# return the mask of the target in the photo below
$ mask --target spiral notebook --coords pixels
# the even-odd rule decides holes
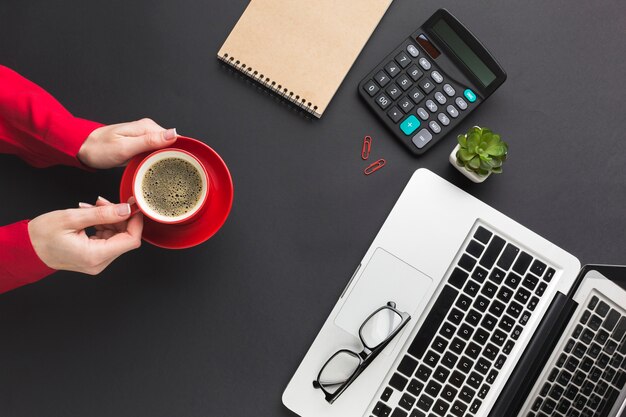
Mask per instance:
[[[392,1],[392,0],[252,0],[217,54],[218,58],[317,117],[321,117],[339,86]]]

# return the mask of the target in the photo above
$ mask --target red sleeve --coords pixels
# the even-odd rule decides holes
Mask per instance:
[[[37,168],[58,164],[84,167],[77,158],[77,153],[85,140],[93,130],[103,125],[75,117],[47,92],[37,85],[8,68],[0,65],[0,153],[15,154]]]
[[[5,226],[0,228],[0,293],[37,281],[55,271],[44,264],[37,255],[31,243],[28,231],[28,222],[27,220]]]

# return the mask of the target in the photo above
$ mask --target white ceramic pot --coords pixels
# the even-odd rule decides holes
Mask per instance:
[[[468,170],[464,167],[457,164],[457,159],[456,155],[460,145],[457,144],[449,156],[449,160],[452,165],[459,171],[468,178],[475,183],[481,183],[485,181],[491,174],[491,172],[485,176],[481,176],[474,172]]]

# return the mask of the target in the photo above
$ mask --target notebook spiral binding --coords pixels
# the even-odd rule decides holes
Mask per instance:
[[[218,55],[218,59],[232,67],[238,71],[260,83],[266,88],[272,91],[307,112],[320,119],[321,115],[317,111],[318,107],[309,101],[295,93],[276,81],[265,75],[261,74],[257,71],[236,59],[236,58],[226,53],[222,56]]]

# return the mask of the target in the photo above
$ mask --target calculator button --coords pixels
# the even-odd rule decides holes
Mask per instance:
[[[415,57],[419,56],[419,51],[417,47],[411,44],[409,44],[406,49],[409,54],[413,57]]]
[[[399,122],[400,118],[401,120],[403,116],[403,114],[398,108],[394,106],[388,111],[388,115],[395,123]]]
[[[396,81],[401,88],[405,91],[410,88],[413,84],[410,80],[406,75],[407,74],[402,74]]]
[[[424,99],[425,96],[422,93],[418,88],[414,88],[408,93],[412,100],[417,104]]]
[[[440,92],[436,92],[434,96],[438,103],[442,104],[442,105],[446,103],[447,100],[445,96]]]
[[[455,91],[453,87],[449,84],[445,84],[443,87],[444,92],[449,96],[451,97],[454,96],[456,92]]]
[[[437,122],[435,121],[430,121],[429,124],[430,129],[436,134],[441,132],[441,128]]]
[[[390,87],[388,87],[386,91],[393,100],[397,99],[402,93],[402,92],[397,85],[392,83]]]
[[[465,110],[468,106],[466,102],[461,97],[457,97],[455,100],[455,102],[457,105],[461,110]]]
[[[376,99],[376,103],[380,106],[379,107],[384,110],[385,109],[391,104],[391,100],[384,94],[382,94]]]
[[[438,71],[434,71],[432,72],[431,73],[431,77],[435,82],[439,84],[443,82],[443,78],[439,72]]]
[[[477,98],[474,92],[470,89],[466,89],[464,92],[464,95],[467,100],[471,103],[475,102]]]
[[[379,90],[379,87],[372,81],[374,80],[369,80],[363,87],[365,91],[369,94],[370,97],[374,96]]]
[[[419,64],[423,69],[428,70],[431,68],[431,64],[430,63],[427,59],[422,57],[422,58],[419,59]]]
[[[418,108],[416,113],[417,113],[419,117],[423,120],[427,120],[429,118],[429,114],[424,108],[420,107],[421,108]]]
[[[445,126],[449,125],[450,121],[450,119],[443,113],[439,113],[437,117],[438,117],[439,121]]]
[[[411,62],[410,58],[403,52],[400,52],[395,58],[396,62],[398,62],[402,68],[406,68]]]
[[[454,118],[458,117],[459,114],[457,109],[452,105],[448,105],[446,109],[449,115]]]
[[[425,103],[429,111],[432,113],[436,112],[438,109],[437,105],[431,100],[427,100],[426,103]]]
[[[435,88],[433,82],[427,77],[425,77],[425,78],[418,83],[418,84],[423,91],[427,94],[429,93]]]
[[[404,97],[398,101],[398,105],[405,113],[409,113],[414,107],[414,105],[408,97]]]
[[[389,63],[384,67],[386,72],[393,78],[394,77],[400,72],[400,70],[399,66],[393,61]]]
[[[413,81],[417,81],[423,74],[423,73],[416,65],[412,65],[407,71],[407,72],[409,75],[413,80]]]
[[[413,115],[409,115],[400,125],[400,127],[404,134],[408,136],[412,134],[413,132],[419,128],[421,124],[419,120]]]
[[[382,87],[386,86],[389,83],[390,79],[382,70],[378,72],[374,77],[377,83]]]
[[[416,146],[421,149],[422,148],[432,139],[432,136],[428,129],[423,128],[425,129],[420,130],[414,137],[413,135],[412,141],[415,145]]]

